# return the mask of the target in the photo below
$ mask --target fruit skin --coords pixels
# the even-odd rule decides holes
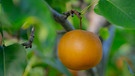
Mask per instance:
[[[73,76],[78,76],[78,71],[74,70],[68,69],[69,71],[72,75]]]
[[[100,61],[102,57],[102,45],[100,40],[94,33],[82,30],[75,30],[68,32],[64,35],[63,36],[60,40],[59,44],[58,45],[58,56],[61,62],[68,68],[74,70],[86,70],[91,68],[97,65]]]

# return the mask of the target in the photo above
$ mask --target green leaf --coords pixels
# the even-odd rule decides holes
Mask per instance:
[[[105,40],[109,37],[109,32],[108,28],[101,28],[99,31],[100,36]]]
[[[21,0],[21,4],[20,7],[22,8],[20,8],[26,15],[27,13],[29,17],[33,17],[40,21],[41,21],[41,25],[43,23],[48,27],[50,27],[49,24],[50,26],[53,20],[52,15],[51,17],[51,13],[48,7],[43,0],[34,0],[36,1],[30,0]]]
[[[30,76],[44,76],[45,75],[44,72],[45,74],[45,69],[41,67],[36,67],[31,69],[29,74],[27,75]]]
[[[23,23],[25,18],[26,18],[26,14],[21,10],[19,6],[20,4],[19,3],[15,3],[15,1],[11,0],[2,0],[1,3],[2,3],[2,7],[7,16],[11,23],[14,27],[11,29],[16,29],[20,28]]]
[[[135,4],[135,0],[100,0],[98,3],[98,4],[95,9],[95,12],[105,17],[107,20],[116,25],[122,26],[126,28],[135,28],[135,13],[134,15],[135,9],[134,10]]]
[[[54,19],[53,19],[50,11],[48,7],[44,1],[42,0],[34,0],[36,1],[30,0],[21,0],[23,5],[21,7],[24,12],[27,12],[29,10],[28,14],[29,14],[30,17],[27,18],[26,25],[27,23],[29,24],[33,24],[37,25],[34,27],[36,28],[35,31],[35,35],[34,42],[37,46],[37,49],[41,51],[45,51],[43,50],[47,51],[47,50],[51,52],[52,51],[47,49],[49,46],[49,48],[53,46],[51,45],[54,44],[54,40],[56,35],[55,32],[55,28],[53,27],[57,25],[54,23]],[[51,49],[53,49],[52,47]],[[28,21],[30,22],[27,22]]]
[[[39,51],[43,50],[41,51],[45,50],[45,51],[47,50],[46,47],[51,47],[54,43],[55,35],[56,37],[55,28],[52,26],[56,26],[55,22],[54,24],[54,19],[53,19],[50,11],[48,7],[44,1],[45,0],[34,0],[36,1],[30,0],[2,0],[2,6],[6,15],[7,15],[9,19],[12,24],[12,28],[9,29],[11,30],[15,29],[16,30],[21,29],[19,28],[23,25],[22,29],[27,29],[30,27],[28,26],[35,25],[33,26],[37,29],[35,29],[35,33],[34,44],[36,44]],[[40,30],[44,30],[43,32]],[[42,36],[42,37],[39,36],[43,35]],[[52,47],[51,49],[53,49]],[[17,1],[19,2],[16,2]]]
[[[64,8],[66,8],[66,3],[70,0],[45,0],[49,5],[57,11],[62,13],[63,12],[68,11]]]
[[[44,64],[47,64],[51,66],[56,69],[62,73],[68,75],[66,76],[71,76],[70,72],[69,72],[63,64],[57,59],[51,59],[47,58],[49,59],[46,58],[45,60],[45,58],[42,60]]]
[[[18,29],[23,25],[27,25],[27,24],[31,25],[31,24],[40,26],[42,25],[46,26],[46,28],[50,30],[50,28],[52,29],[53,22],[53,18],[52,17],[49,9],[43,0],[34,0],[36,1],[30,0],[2,0],[2,7],[4,12],[8,18],[9,22],[10,21],[12,25],[12,30],[14,29]]]
[[[35,58],[35,61],[33,65],[32,64],[32,68],[39,67],[48,68],[48,66],[51,67],[56,70],[60,72],[61,73],[65,74],[67,76],[71,76],[70,72],[69,72],[65,66],[57,59],[59,58],[48,57],[44,55],[41,51],[33,51],[37,54],[35,56],[34,54]],[[32,57],[33,57],[33,56],[32,56]]]
[[[111,56],[115,54],[122,45],[128,43],[126,44],[135,45],[134,41],[135,39],[135,30],[131,30],[127,29],[129,30],[125,29],[122,29],[116,28],[115,32],[115,36],[114,39],[112,43],[111,50],[110,54]],[[130,51],[130,50],[129,49],[129,51]]]
[[[25,50],[22,45],[16,44],[11,45],[6,47],[0,47],[0,75],[3,76],[22,76],[23,73],[26,65],[26,54]]]
[[[0,6],[0,24],[1,22],[0,28],[3,24],[4,29],[5,27],[9,28],[11,25],[11,24],[8,20],[6,15],[3,10],[2,5],[1,3]]]
[[[115,30],[115,35],[113,40],[110,53],[110,57],[111,57],[117,52],[121,45],[122,46],[125,42],[126,44],[126,39],[124,34],[126,33],[122,34],[124,33],[120,30],[118,29]]]

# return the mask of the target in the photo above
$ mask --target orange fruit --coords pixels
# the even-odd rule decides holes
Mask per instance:
[[[61,62],[68,68],[74,70],[86,70],[91,68],[97,65],[100,61],[102,57],[102,45],[100,40],[99,37],[94,34],[94,33],[82,30],[75,30],[68,32],[65,34],[63,36],[60,40],[59,44],[58,45],[58,56]]]
[[[74,70],[68,69],[69,71],[72,75],[73,76],[78,76],[78,71]]]

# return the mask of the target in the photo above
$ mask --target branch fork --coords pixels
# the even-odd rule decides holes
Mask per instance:
[[[29,41],[21,44],[24,46],[26,47],[24,48],[32,48],[32,43],[34,39],[34,35],[35,29],[36,28],[32,27],[29,40],[27,40]]]
[[[71,14],[72,18],[75,14],[80,20],[80,29],[82,29],[82,20],[81,13],[75,10],[71,10],[62,14],[65,15],[65,19],[67,19]]]

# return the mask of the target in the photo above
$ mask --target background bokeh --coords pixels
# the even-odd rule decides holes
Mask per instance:
[[[77,76],[134,76],[135,68],[135,27],[134,22],[135,24],[135,18],[134,9],[135,5],[133,4],[135,1],[131,0],[127,1],[128,0],[99,0],[99,2],[96,0],[0,0],[0,30],[2,37],[2,43],[0,49],[0,76],[72,76],[70,75]],[[82,16],[82,20],[83,30],[91,31],[98,35],[102,41],[103,47],[103,56],[101,63],[95,67],[88,70],[78,71],[72,71],[66,68],[59,60],[57,56],[57,45],[61,36],[63,35],[63,31],[65,32],[62,26],[53,18],[52,11],[50,11],[50,7],[51,8],[61,14],[68,11],[72,9],[79,11],[81,11],[89,5],[92,5],[85,12]],[[34,41],[32,44],[32,48],[24,49],[20,44],[24,42],[27,42],[30,36],[31,29],[34,25],[35,30],[35,34]],[[74,29],[79,29],[79,20],[77,16],[71,17],[70,15],[67,20],[76,28]],[[97,3],[98,2],[98,6],[95,6]]]

